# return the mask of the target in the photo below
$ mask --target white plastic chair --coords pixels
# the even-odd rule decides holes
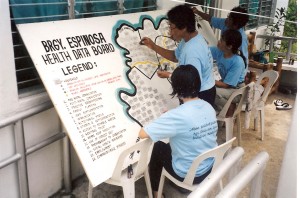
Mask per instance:
[[[215,186],[222,181],[223,177],[228,175],[227,180],[230,181],[237,175],[241,168],[241,164],[242,158],[244,154],[244,149],[241,147],[234,147],[226,156],[220,165],[210,174],[197,186],[196,190],[192,191],[188,196],[187,198],[201,198],[208,197],[209,193],[214,192],[218,193],[215,190]],[[219,189],[220,191],[223,189]]]
[[[241,128],[240,113],[242,109],[243,102],[245,99],[247,89],[249,88],[248,85],[238,89],[232,93],[230,97],[222,109],[217,115],[217,120],[219,121],[223,121],[225,122],[226,132],[226,141],[230,140],[233,136],[234,119],[238,120],[237,121],[238,129],[238,144],[240,147],[241,137]],[[236,106],[236,107],[232,116],[230,117],[226,117],[227,112],[231,104],[236,97],[240,97],[240,99]]]
[[[191,191],[195,190],[199,184],[193,184],[197,168],[198,168],[202,161],[208,158],[213,157],[215,161],[214,162],[211,173],[215,170],[215,168],[219,166],[223,159],[226,153],[232,146],[233,142],[236,138],[235,137],[230,140],[216,147],[201,154],[196,158],[195,158],[188,171],[186,176],[183,181],[180,181],[175,178],[171,175],[163,168],[160,180],[158,192],[158,198],[161,198],[163,190],[165,179],[166,177],[170,180],[176,185]],[[220,187],[222,187],[221,183],[220,182]]]
[[[122,186],[124,198],[135,198],[135,182],[139,179],[144,176],[148,193],[148,198],[152,198],[152,191],[149,174],[148,169],[148,165],[152,151],[153,145],[151,139],[142,140],[131,147],[123,151],[120,155],[112,176],[112,177],[104,182],[106,183],[118,186]],[[132,168],[133,172],[132,173],[131,178],[128,178],[128,168],[123,168],[123,165],[126,160],[133,151],[135,156],[138,152],[139,158],[133,165],[132,163]],[[93,188],[91,184],[89,184],[88,198],[92,198],[92,192]]]
[[[256,81],[255,86],[259,86],[262,80],[262,79],[266,77],[270,79],[269,80],[266,86],[265,88],[264,86],[264,91],[262,95],[253,106],[252,111],[253,109],[254,115],[254,130],[257,130],[258,126],[258,115],[260,115],[260,124],[261,136],[261,140],[265,139],[264,138],[264,114],[265,116],[264,110],[266,101],[274,84],[278,78],[279,76],[278,72],[277,72],[273,70],[267,70],[260,75],[258,80]]]

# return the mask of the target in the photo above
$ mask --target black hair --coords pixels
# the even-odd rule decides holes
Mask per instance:
[[[221,36],[221,39],[225,42],[228,47],[229,45],[232,46],[231,51],[232,49],[232,53],[236,54],[241,56],[244,62],[246,68],[246,59],[242,52],[242,51],[239,50],[240,45],[241,47],[242,42],[242,38],[241,34],[238,30],[228,29],[226,31],[225,30]]]
[[[248,23],[249,19],[248,13],[247,10],[239,6],[238,7],[234,7],[231,11],[235,11],[229,14],[228,18],[231,18],[233,23],[233,25],[237,26],[238,30],[239,29],[243,27]],[[240,13],[235,13],[235,12],[239,12]],[[245,14],[240,14],[243,13]]]
[[[195,20],[195,16],[192,10],[189,6],[185,5],[179,5],[172,8],[172,9],[168,11],[167,16],[169,21],[175,25],[179,30],[186,28],[187,32],[191,33],[195,31],[196,30],[195,27],[196,22]]]
[[[170,95],[174,96],[177,95],[177,97],[182,98],[193,98],[198,97],[198,93],[200,89],[201,85],[201,82],[198,70],[193,66],[191,65],[181,65],[176,68],[172,74],[171,79],[171,83],[173,90],[173,91]]]

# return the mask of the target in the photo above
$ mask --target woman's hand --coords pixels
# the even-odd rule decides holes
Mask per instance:
[[[171,77],[171,73],[170,72],[158,70],[157,73],[157,75],[161,78],[170,78]]]
[[[144,45],[153,50],[154,50],[154,49],[156,45],[151,39],[147,37],[143,37],[140,42],[141,45]]]
[[[192,9],[194,13],[199,15],[199,11],[200,12],[196,7],[192,7]]]

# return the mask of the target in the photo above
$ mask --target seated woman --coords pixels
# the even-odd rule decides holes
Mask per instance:
[[[196,68],[191,65],[181,65],[175,69],[171,77],[171,82],[173,90],[172,97],[177,96],[184,103],[174,109],[168,111],[152,122],[140,130],[139,135],[140,138],[150,138],[155,142],[149,166],[150,177],[152,188],[154,192],[154,197],[157,196],[158,187],[163,166],[172,175],[179,180],[183,181],[193,160],[200,154],[217,146],[216,137],[218,128],[215,111],[209,103],[203,100],[198,98],[198,94],[201,84],[199,74]],[[211,171],[213,163],[213,159],[206,159],[198,168],[194,183],[200,183]],[[169,143],[167,144],[158,140],[169,138]]]
[[[220,80],[216,80],[215,83],[217,88],[216,91],[215,107],[217,111],[221,111],[224,106],[229,98],[236,88],[241,88],[239,87],[245,86],[244,82],[246,71],[246,67],[245,58],[243,54],[239,55],[238,50],[242,42],[242,38],[240,33],[236,30],[232,30],[228,29],[222,35],[216,47],[210,47],[212,54],[214,60],[216,60],[219,72],[222,79]],[[232,114],[234,110],[234,104],[229,110],[228,115]]]

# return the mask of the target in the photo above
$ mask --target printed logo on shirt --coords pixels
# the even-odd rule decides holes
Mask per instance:
[[[209,122],[205,124],[201,125],[201,127],[194,127],[189,130],[192,131],[193,131],[193,139],[199,139],[203,138],[207,136],[213,135],[217,133],[218,125],[217,126],[217,121],[212,121],[214,122]]]

